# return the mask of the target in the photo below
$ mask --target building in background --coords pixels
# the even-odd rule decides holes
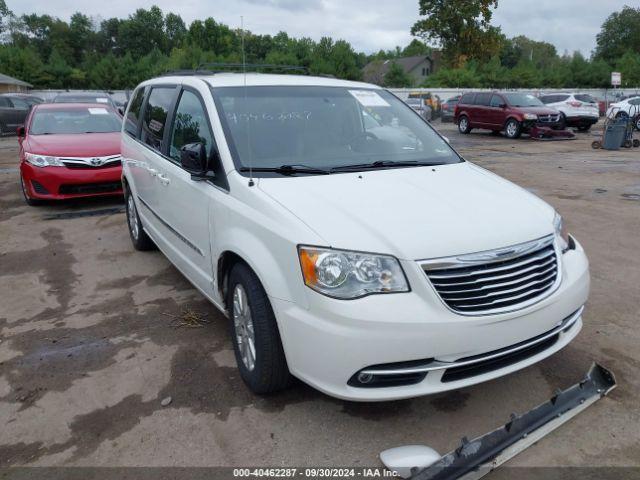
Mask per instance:
[[[15,92],[28,92],[34,86],[28,83],[0,73],[0,93]]]
[[[436,50],[429,55],[423,55],[381,60],[376,60],[369,63],[363,68],[363,78],[365,82],[382,85],[386,74],[393,63],[398,64],[413,80],[413,85],[418,86],[422,84],[428,76],[432,74],[437,70],[440,60],[440,52]]]

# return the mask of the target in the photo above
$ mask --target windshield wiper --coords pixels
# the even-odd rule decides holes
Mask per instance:
[[[413,161],[374,161],[376,162],[369,163],[355,164],[339,166],[331,168],[331,172],[350,171],[354,171],[372,169],[380,169],[402,167],[425,166],[441,165],[441,162]]]
[[[238,171],[245,172],[255,172],[259,173],[264,172],[271,172],[283,175],[291,175],[303,173],[304,174],[330,174],[332,171],[324,169],[312,167],[304,165],[282,165],[278,167],[255,167],[251,168],[247,167],[241,167]]]

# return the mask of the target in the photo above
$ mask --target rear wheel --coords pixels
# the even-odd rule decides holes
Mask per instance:
[[[635,129],[640,131],[640,115],[636,116],[634,124]]]
[[[505,125],[505,135],[508,137],[506,138],[515,139],[519,138],[522,132],[522,127],[521,123],[514,119],[509,119]]]
[[[226,303],[231,319],[232,338],[236,360],[241,377],[245,383],[254,393],[261,394],[276,392],[289,386],[291,378],[284,353],[275,317],[267,295],[255,273],[245,263],[237,263],[232,268],[229,276]]]
[[[28,193],[28,189],[26,187],[25,181],[21,173],[20,176],[21,190],[26,203],[31,206],[39,206],[43,204],[43,201],[38,199],[30,198]]]
[[[561,112],[560,115],[559,123],[558,128],[560,130],[564,130],[566,127],[567,123],[565,114]]]
[[[590,130],[591,129],[591,125],[580,125],[582,126],[578,126],[578,131],[582,132],[586,132]]]
[[[140,219],[137,210],[133,196],[128,188],[125,188],[125,194],[126,212],[128,228],[133,245],[136,250],[145,251],[155,249],[155,245],[151,239],[144,230]]]
[[[459,118],[458,123],[458,128],[460,133],[466,134],[470,133],[471,129],[470,123],[468,117],[467,117],[463,115]]]

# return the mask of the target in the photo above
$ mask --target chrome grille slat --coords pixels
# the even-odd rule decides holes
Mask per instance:
[[[501,303],[509,302],[515,300],[525,297],[533,293],[544,290],[551,286],[553,282],[549,281],[547,284],[542,286],[538,288],[533,288],[528,291],[516,296],[510,297],[503,299],[495,299],[491,301],[487,302],[478,303],[469,305],[460,305],[456,308],[462,308],[464,309],[480,307],[485,307],[496,304]]]
[[[513,273],[480,278],[472,281],[459,282],[453,283],[444,283],[432,282],[434,286],[445,289],[447,287],[480,284],[493,281],[494,280],[501,280],[507,278],[511,278],[531,271],[540,269],[552,264],[555,264],[555,258],[550,258],[543,263],[532,266]],[[515,282],[520,280],[514,280]],[[507,282],[503,284],[509,284]]]
[[[491,291],[479,296],[468,297],[459,295],[467,295],[483,291],[481,290],[471,290],[448,292],[442,292],[441,295],[445,300],[466,300],[480,298],[484,298],[504,294],[521,290],[529,286],[536,285],[549,279],[555,278],[556,272],[555,266],[553,269],[546,271],[551,273],[543,278],[540,278],[532,282],[527,283],[526,285],[515,288],[504,290]],[[531,276],[527,279],[539,277],[544,274],[536,274],[538,275]],[[497,285],[491,289],[499,288],[501,286]],[[515,283],[522,283],[521,281]]]
[[[529,258],[520,262],[512,263],[498,267],[488,268],[475,271],[455,273],[455,269],[459,271],[463,268],[474,268],[472,267],[462,267],[447,269],[448,271],[445,273],[441,270],[434,274],[429,274],[429,277],[433,279],[442,279],[455,278],[463,276],[473,276],[502,271],[507,270],[531,263],[549,257],[555,253],[553,249],[546,247],[546,251],[541,254],[531,258]],[[437,270],[431,270],[434,272]]]
[[[425,273],[443,302],[453,311],[464,315],[493,314],[520,309],[538,301],[552,292],[560,281],[559,262],[552,235],[512,247],[502,248],[498,250],[432,260],[420,261]]]
[[[505,290],[500,290],[493,292],[488,292],[483,295],[467,297],[463,297],[455,298],[449,295],[441,295],[445,300],[456,301],[454,302],[488,298],[492,297],[508,295],[512,293],[518,292],[532,288],[555,278],[556,273],[554,272],[541,279],[534,281],[518,287]]]

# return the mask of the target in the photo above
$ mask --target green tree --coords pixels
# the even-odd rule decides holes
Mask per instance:
[[[156,6],[152,6],[149,10],[139,9],[126,20],[119,25],[118,32],[118,45],[122,52],[130,52],[135,59],[143,56],[155,48],[165,52],[166,44],[164,16],[160,8]]]
[[[422,37],[423,39],[436,42],[442,47],[446,63],[453,67],[462,67],[468,59],[475,59],[486,60],[498,53],[501,46],[502,37],[499,29],[490,25],[493,10],[497,5],[497,0],[419,0],[419,12],[421,16],[427,16],[414,23],[410,34]]]
[[[427,55],[431,53],[431,48],[429,47],[423,42],[417,39],[413,39],[402,51],[401,56],[405,57],[412,56],[418,56]]]
[[[638,87],[640,84],[640,53],[635,51],[628,50],[617,62],[617,70],[621,72],[622,76],[622,87]]]
[[[612,13],[603,24],[600,33],[596,36],[597,44],[594,57],[605,60],[611,64],[619,60],[628,50],[640,52],[640,7],[636,8],[625,6],[621,11]]]
[[[413,82],[412,78],[408,75],[400,65],[393,61],[384,77],[384,86],[389,87],[405,88],[413,86]]]

